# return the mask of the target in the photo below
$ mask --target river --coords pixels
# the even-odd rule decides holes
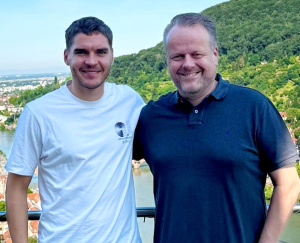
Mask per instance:
[[[133,169],[133,173],[135,186],[136,196],[136,201],[137,207],[141,207],[154,206],[153,191],[153,178],[148,166],[143,166],[137,169]],[[296,243],[300,243],[300,217],[299,213],[297,214],[293,214],[291,218],[287,227],[283,233],[281,237],[282,242]],[[146,218],[145,223],[143,218],[138,218],[139,227],[143,243],[152,243],[153,234],[154,226],[154,219]],[[0,149],[5,153],[7,157],[9,156],[12,148],[13,140],[14,133],[9,131],[0,131]],[[32,183],[35,187],[37,178],[34,176]]]

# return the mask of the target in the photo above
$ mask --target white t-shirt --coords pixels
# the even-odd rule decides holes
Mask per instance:
[[[32,176],[36,167],[38,166],[38,181],[42,208],[42,212],[39,224],[39,243],[60,242],[72,243],[79,242],[103,242],[130,243],[141,242],[137,223],[133,179],[131,171],[132,147],[134,132],[141,109],[144,103],[140,96],[128,86],[105,83],[104,94],[100,100],[91,102],[81,100],[72,95],[66,85],[55,91],[27,104],[21,115],[16,129],[14,143],[11,154],[5,167],[9,172],[21,175]]]

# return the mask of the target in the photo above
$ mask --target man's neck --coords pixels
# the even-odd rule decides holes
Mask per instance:
[[[180,94],[181,96],[193,106],[195,107],[201,103],[206,97],[214,91],[218,83],[218,81],[214,80],[210,86],[208,88],[205,93],[201,94],[200,96],[195,95],[195,97],[191,96],[190,97],[186,97]]]
[[[67,83],[67,87],[72,94],[76,97],[82,100],[87,101],[96,101],[100,99],[103,96],[104,92],[104,83],[96,89],[87,89],[86,87],[86,92],[84,92],[84,89],[80,89],[80,92],[78,92],[78,89],[77,89],[71,79]]]

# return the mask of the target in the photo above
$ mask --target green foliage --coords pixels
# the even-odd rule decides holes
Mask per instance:
[[[5,201],[0,201],[0,211],[6,211],[6,205]]]
[[[17,106],[18,104],[18,98],[19,100],[18,96],[12,96],[11,98],[10,96],[9,103],[14,105]]]
[[[266,185],[264,191],[265,195],[265,199],[268,203],[270,201],[272,196],[273,190],[273,186],[271,185]]]
[[[10,115],[4,123],[5,124],[7,125],[14,124],[18,118],[19,118],[20,114],[12,114],[14,115]]]
[[[299,178],[300,176],[300,167],[299,163],[300,162],[296,163],[296,168]]]
[[[299,165],[300,162],[297,162],[296,165],[296,169],[299,177],[300,179],[300,163]],[[299,204],[300,202],[300,195],[299,193],[298,202]]]
[[[219,65],[219,72],[233,83],[257,89],[269,97],[280,111],[290,108],[297,108],[299,101],[300,67],[299,57],[300,49],[300,34],[297,30],[300,23],[300,17],[298,13],[300,5],[298,0],[268,0],[264,1],[233,0],[212,7],[202,12],[216,22],[220,56]],[[127,84],[139,92],[146,102],[168,92],[175,90],[173,84],[166,89],[164,83],[171,81],[167,69],[165,57],[165,52],[162,41],[156,46],[132,55],[127,55],[115,58],[109,81],[121,84]]]
[[[145,50],[140,51],[138,54],[127,55],[115,58],[109,78],[109,82],[113,82],[119,84],[125,84],[130,86],[138,92],[143,98],[146,102],[150,100],[156,100],[160,96],[168,92],[176,90],[168,74],[165,56],[165,52],[162,43],[160,43],[152,48]]]
[[[300,49],[300,34],[299,30],[300,18],[299,12],[300,4],[299,0],[264,0],[266,1],[254,0],[250,1],[246,0],[233,0],[212,7],[202,12],[213,19],[216,23],[220,54],[228,56],[228,62],[234,62],[244,55],[244,61],[246,65],[255,65],[263,61],[272,61],[284,57],[288,57],[299,53]]]
[[[28,243],[38,243],[38,240],[34,237],[29,237],[28,239]]]
[[[5,157],[6,159],[6,155],[1,149],[0,151],[0,155]]]
[[[283,111],[287,112],[287,118],[286,122],[287,126],[293,129],[300,127],[300,110],[299,106],[300,102],[300,41],[300,32],[297,30],[300,23],[300,17],[298,13],[298,8],[300,8],[300,2],[296,0],[269,0],[263,1],[255,0],[251,1],[243,0],[234,0],[214,6],[202,12],[213,19],[216,24],[219,43],[219,51],[220,57],[219,72],[232,83],[247,86],[258,90],[268,97],[279,111]]]
[[[54,85],[58,85],[58,80],[57,76],[55,76],[54,81]]]
[[[300,4],[300,0],[267,0],[263,1],[257,0],[250,1],[246,0],[232,0],[217,5],[205,10],[203,14],[207,15],[215,21],[217,27],[218,43],[220,53],[218,72],[232,83],[256,89],[268,97],[279,111],[287,112],[286,125],[293,129],[300,127],[300,41],[300,34],[299,30],[300,18],[298,11]],[[156,46],[140,52],[136,54],[126,55],[115,58],[108,81],[116,83],[129,85],[139,93],[146,102],[157,99],[162,95],[175,90],[167,69],[166,54],[161,41]],[[22,91],[19,97],[11,97],[10,102],[15,105],[21,106],[59,87],[55,78],[54,83],[43,88],[39,87],[35,90]],[[14,122],[12,116],[7,123]],[[72,79],[68,76],[67,80]]]
[[[290,125],[291,128],[295,128],[300,127],[300,108],[295,108],[291,107],[293,108],[289,108],[285,109],[287,110],[287,118],[286,122]]]
[[[5,116],[9,116],[10,114],[8,110],[6,109],[2,111],[0,111],[1,116],[2,115]]]
[[[297,129],[294,133],[294,135],[296,139],[300,139],[300,129]]]
[[[19,106],[24,107],[26,103],[27,103],[44,95],[50,92],[59,88],[60,86],[60,85],[57,80],[57,77],[54,77],[56,78],[56,82],[54,78],[54,81],[55,82],[46,85],[45,87],[41,86],[40,86],[33,90],[25,90],[21,92],[19,96],[12,96],[9,100],[10,103],[16,106]]]

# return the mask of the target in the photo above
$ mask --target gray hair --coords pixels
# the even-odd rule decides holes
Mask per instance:
[[[183,13],[185,14],[180,14],[175,16],[167,26],[164,31],[163,38],[163,40],[165,48],[166,48],[167,41],[167,37],[172,28],[177,25],[177,26],[190,27],[197,25],[201,25],[203,27],[207,30],[210,37],[210,41],[211,49],[214,50],[217,46],[216,26],[212,20],[206,16],[203,15],[199,13]]]

